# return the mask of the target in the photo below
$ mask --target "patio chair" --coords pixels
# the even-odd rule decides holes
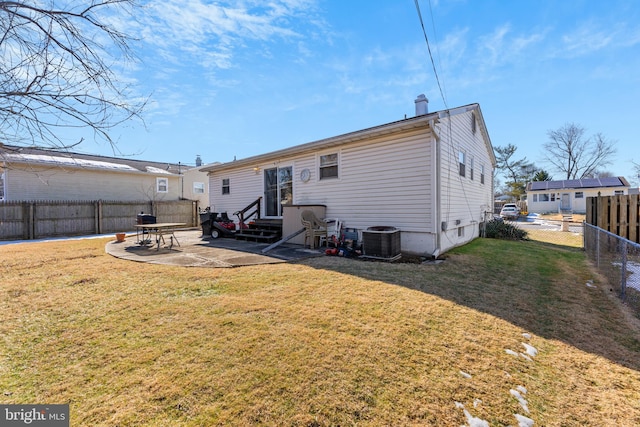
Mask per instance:
[[[325,218],[324,221],[327,225],[327,236],[321,236],[319,243],[321,248],[323,245],[328,246],[328,242],[335,242],[340,240],[342,232],[341,233],[342,227],[342,221],[338,219],[331,219]]]
[[[327,223],[317,218],[313,211],[306,210],[301,213],[301,220],[302,224],[305,228],[305,236],[304,245],[307,246],[307,240],[310,239],[310,248],[315,249],[316,245],[316,237],[320,242],[323,237],[326,242],[328,232]]]

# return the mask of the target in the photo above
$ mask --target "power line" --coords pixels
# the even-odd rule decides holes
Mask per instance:
[[[434,61],[427,34],[425,28],[419,4],[419,0],[414,0],[421,26],[424,36],[428,49],[429,55],[432,65],[435,76],[442,99],[447,110],[448,107],[443,91],[437,71],[436,66]]]

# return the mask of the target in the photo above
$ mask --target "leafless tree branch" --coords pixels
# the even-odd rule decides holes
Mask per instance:
[[[574,123],[568,123],[557,129],[548,131],[549,140],[544,146],[546,160],[559,171],[564,174],[566,179],[579,179],[592,175],[599,169],[611,163],[612,158],[616,151],[616,141],[607,139],[603,134],[599,133],[585,139],[585,128]]]
[[[131,87],[121,82],[114,70],[114,64],[134,59],[129,44],[133,39],[108,23],[109,14],[122,7],[128,10],[135,5],[135,0],[93,0],[80,6],[72,2],[26,0],[22,1],[0,1],[0,120],[1,142],[17,145],[28,145],[49,148],[63,148],[75,144],[61,138],[62,128],[90,128],[97,139],[105,140],[111,144],[115,143],[110,134],[114,126],[134,118],[139,118],[147,100],[136,101]],[[59,9],[55,3],[63,3]]]

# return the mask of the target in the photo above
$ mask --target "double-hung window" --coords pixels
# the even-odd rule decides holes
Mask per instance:
[[[157,188],[157,192],[160,193],[167,193],[168,191],[168,178],[157,178],[156,180]]]
[[[230,179],[228,178],[224,178],[226,179],[222,179],[222,194],[225,195],[230,194]]]
[[[193,185],[193,193],[196,194],[204,194],[205,192],[205,184],[202,182],[194,182]]]
[[[330,153],[332,154],[320,155],[319,160],[319,178],[320,180],[339,177],[339,169],[338,171],[339,162],[338,153]]]
[[[463,177],[467,176],[466,175],[466,155],[464,152],[460,151],[458,156],[459,162],[459,175]]]

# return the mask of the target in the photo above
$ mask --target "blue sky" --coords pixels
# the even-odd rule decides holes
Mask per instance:
[[[420,0],[420,6],[445,99],[441,97],[413,0],[319,0],[223,1],[185,0],[173,2],[149,1],[135,22],[128,21],[127,31],[141,39],[132,45],[140,61],[123,75],[140,93],[152,95],[144,117],[146,128],[136,122],[113,131],[121,153],[148,160],[193,164],[198,153],[206,163],[226,162],[398,120],[414,114],[414,98],[423,92],[430,100],[429,111],[468,104],[479,102],[494,146],[517,145],[516,158],[525,157],[558,178],[562,176],[545,163],[542,145],[548,140],[547,133],[570,121],[585,126],[588,135],[600,132],[618,143],[615,161],[606,170],[638,183],[631,160],[640,163],[637,128],[640,88],[640,1],[564,1]],[[79,147],[82,152],[113,155],[110,147],[96,143],[90,139]]]

